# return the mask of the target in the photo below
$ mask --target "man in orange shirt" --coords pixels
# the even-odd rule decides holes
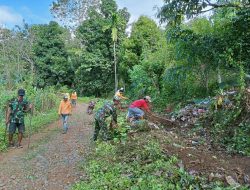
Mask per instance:
[[[71,116],[72,111],[72,107],[67,95],[64,95],[63,99],[60,103],[58,113],[60,117],[61,115],[63,122],[63,130],[64,128],[63,134],[66,134],[68,129],[68,126],[67,121],[70,114]]]
[[[71,95],[71,99],[73,107],[74,106],[76,106],[77,94],[75,90]]]

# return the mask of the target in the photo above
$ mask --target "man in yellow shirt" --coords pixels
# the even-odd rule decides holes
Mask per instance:
[[[123,97],[124,89],[125,88],[119,88],[121,89],[117,90],[114,97],[116,97],[120,99],[121,100],[127,100],[128,98],[124,96]],[[117,107],[121,110],[123,110],[122,102],[121,101]]]
[[[73,106],[75,107],[76,106],[77,94],[75,90],[71,95],[71,101]]]
[[[129,99],[127,97],[123,96],[124,90],[124,88],[122,88],[116,91],[118,92],[114,93],[116,94],[114,95],[120,99],[125,99],[123,100]]]
[[[63,99],[60,103],[58,112],[59,116],[63,117],[62,118],[63,124],[63,130],[64,128],[63,134],[66,134],[68,130],[68,126],[67,121],[70,114],[71,116],[72,111],[72,107],[70,101],[69,102],[69,97],[66,95],[64,95]]]

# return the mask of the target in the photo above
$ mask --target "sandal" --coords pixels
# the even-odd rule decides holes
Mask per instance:
[[[23,146],[21,145],[17,145],[17,148],[23,148]]]
[[[15,147],[14,143],[11,143],[7,146],[10,148],[15,148]]]

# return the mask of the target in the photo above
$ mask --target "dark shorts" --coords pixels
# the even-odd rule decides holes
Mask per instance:
[[[25,132],[25,128],[24,123],[10,123],[9,128],[9,134],[14,134],[16,132],[16,128],[17,128],[19,133],[24,133]]]
[[[71,102],[73,105],[76,105],[76,99],[72,99]]]

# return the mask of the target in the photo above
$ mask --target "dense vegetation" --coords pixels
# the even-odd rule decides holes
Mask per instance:
[[[187,173],[183,168],[179,168],[178,165],[179,160],[174,156],[170,156],[165,153],[161,145],[168,142],[160,143],[151,133],[145,132],[147,133],[141,133],[130,140],[126,145],[120,144],[114,145],[107,143],[101,143],[97,145],[96,149],[89,157],[87,161],[82,166],[87,173],[88,174],[84,180],[76,185],[73,189],[77,190],[106,189],[130,189],[134,190],[145,189],[150,189],[154,190],[161,189],[179,189],[215,189],[213,188],[223,189],[223,184],[215,183],[211,183],[207,184],[206,180],[198,177],[195,177]]]
[[[159,11],[158,15],[161,21],[169,21],[165,27],[160,27],[151,19],[143,15],[133,24],[128,36],[126,29],[130,15],[126,9],[118,9],[114,0],[94,1],[92,7],[89,0],[88,9],[82,17],[77,19],[74,27],[69,24],[63,27],[53,21],[44,25],[25,25],[17,27],[12,30],[1,28],[1,81],[9,90],[17,83],[25,82],[40,89],[51,85],[73,87],[83,95],[92,95],[101,96],[113,91],[115,79],[115,63],[117,66],[118,86],[125,86],[135,97],[149,94],[154,97],[155,101],[164,107],[168,103],[184,101],[194,97],[199,98],[214,95],[219,88],[227,89],[233,86],[244,85],[246,75],[249,71],[249,30],[250,22],[249,17],[250,13],[244,2],[240,8],[231,6],[222,6],[215,9],[210,17],[196,17],[186,22],[170,22],[166,11],[170,9],[172,5],[165,9],[169,2],[167,1]],[[51,8],[54,15],[62,19],[67,19],[59,15],[69,15],[73,8],[64,11],[67,1],[59,1]],[[78,6],[70,4],[69,6]],[[185,16],[185,10],[182,15]]]

